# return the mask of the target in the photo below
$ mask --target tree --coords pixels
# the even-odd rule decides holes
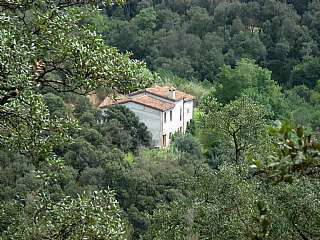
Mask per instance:
[[[181,20],[180,15],[174,12],[173,12],[169,9],[162,9],[157,11],[157,29],[162,29],[171,30],[175,29],[180,26]]]
[[[16,192],[21,200],[2,203],[0,209],[1,239],[125,239],[125,225],[120,216],[121,212],[111,191],[95,193],[88,195],[80,195],[76,198],[67,197],[62,189],[76,187],[69,192],[76,193],[81,190],[70,176],[68,184],[63,183],[69,179],[64,174],[64,161],[54,155],[53,150],[57,145],[66,143],[74,133],[68,131],[77,127],[75,119],[82,110],[88,108],[87,105],[71,111],[70,119],[59,116],[53,111],[65,104],[51,94],[43,95],[48,92],[61,93],[73,93],[85,95],[99,87],[104,88],[110,93],[130,92],[144,86],[147,82],[145,64],[131,59],[130,53],[122,54],[112,47],[108,46],[89,23],[90,17],[98,12],[97,5],[112,5],[125,2],[121,0],[91,1],[85,3],[81,1],[58,1],[52,0],[12,1],[4,1],[0,2],[0,147],[12,153],[16,151],[31,154],[32,158],[29,171],[21,177],[17,174],[12,177],[19,181],[13,181],[16,188],[23,187],[22,191]],[[68,161],[75,158],[75,164],[81,171],[87,167],[96,167],[100,160],[93,146],[81,139],[71,147]],[[5,219],[9,219],[3,232],[2,224]],[[92,118],[87,116],[81,120],[85,122]],[[7,205],[13,214],[6,212]],[[70,175],[76,175],[71,167]],[[87,138],[100,136],[90,134]],[[83,145],[87,151],[80,150]],[[61,151],[55,149],[57,154]]]
[[[48,93],[43,96],[46,104],[51,115],[59,117],[67,117],[67,109],[65,104],[62,98],[52,93]]]
[[[223,38],[222,38],[218,35],[214,33],[207,33],[203,38],[200,51],[201,51],[196,65],[197,67],[197,71],[199,72],[202,79],[206,79],[212,82],[214,82],[216,79],[221,67],[223,66],[224,62],[224,57],[222,51],[224,47],[224,43]]]
[[[276,146],[275,151],[270,153],[269,160],[263,158],[259,159],[253,160],[254,166],[263,171],[277,182],[283,181],[292,182],[294,178],[300,175],[319,178],[320,148],[319,140],[314,138],[302,127],[295,127],[291,122],[286,122],[270,129],[270,133],[275,137],[275,144]]]
[[[248,58],[253,59],[259,62],[262,62],[266,57],[267,53],[266,49],[264,45],[256,34],[252,36],[253,35],[246,32],[241,32],[239,33],[234,35],[231,40],[230,44],[235,53],[235,60],[243,58]]]
[[[229,101],[233,100],[241,95],[245,89],[252,88],[256,88],[259,92],[263,92],[267,90],[270,95],[274,89],[267,89],[272,86],[277,85],[271,78],[271,71],[270,71],[259,66],[249,59],[241,59],[236,64],[235,68],[231,68],[230,66],[226,65],[223,66],[218,76],[218,80],[222,87],[217,90],[217,96],[218,100],[224,103],[228,103]]]
[[[197,7],[191,7],[190,10],[187,11],[187,15],[190,19],[188,28],[187,32],[189,32],[199,36],[199,37],[203,37],[209,30],[212,24],[212,17],[209,16],[207,11],[205,8]]]
[[[273,218],[282,221],[281,227],[273,223],[273,228],[280,228],[280,233],[289,238],[312,239],[316,238],[319,234],[318,222],[320,217],[317,213],[320,206],[319,203],[313,204],[314,200],[320,197],[318,189],[319,185],[319,180],[320,147],[319,140],[311,135],[307,130],[302,127],[297,127],[289,122],[279,123],[277,126],[270,128],[270,134],[273,138],[271,151],[266,154],[261,155],[251,160],[253,164],[254,174],[267,183],[273,183],[273,186],[268,186],[267,194],[273,196],[269,201],[268,205],[273,209]]]
[[[57,240],[100,239],[111,240],[126,239],[126,224],[121,215],[121,211],[112,191],[111,190],[94,192],[91,195],[83,194],[74,199],[66,197],[55,204],[50,198],[50,196],[34,196],[33,202],[31,202],[25,206],[20,206],[21,203],[9,203],[1,207],[0,218],[6,217],[7,220],[12,223],[9,227],[5,229],[0,236],[3,240],[10,239],[48,239]],[[31,210],[34,212],[34,216],[25,214]]]
[[[0,20],[1,24],[0,35],[0,101],[0,142],[2,146],[6,146],[10,149],[18,149],[24,152],[36,149],[34,156],[39,158],[51,151],[53,145],[60,141],[62,137],[68,138],[66,131],[74,125],[72,121],[53,119],[48,110],[40,90],[46,88],[59,92],[75,92],[79,94],[86,94],[101,86],[119,92],[128,92],[145,85],[146,81],[142,79],[140,74],[144,68],[144,64],[130,59],[130,54],[121,54],[114,48],[106,45],[101,37],[97,35],[90,25],[85,24],[87,18],[91,15],[96,13],[95,1],[85,5],[68,1],[47,1],[36,0],[32,1],[1,1],[0,6],[1,15]],[[107,0],[100,4],[108,4],[123,3],[123,0]]]
[[[214,171],[208,167],[202,166],[196,169],[194,176],[189,181],[192,190],[188,198],[161,205],[149,216],[151,224],[148,230],[142,239],[236,239],[269,240],[278,238],[285,239],[315,239],[319,233],[319,227],[318,223],[320,218],[319,210],[320,206],[318,189],[319,185],[318,175],[307,175],[297,177],[292,184],[281,184],[273,185],[263,174],[259,175],[253,173],[246,164],[234,164],[224,163],[219,170]],[[302,156],[293,148],[292,152],[294,161]],[[319,173],[317,165],[309,165],[308,170]],[[283,146],[279,151],[292,151],[288,146]],[[306,157],[310,157],[314,148],[309,148]],[[299,172],[305,174],[307,169],[297,168]],[[313,163],[318,164],[319,158]],[[278,153],[274,155],[276,159]]]
[[[142,147],[147,147],[151,146],[152,139],[152,135],[147,129],[144,123],[140,122],[138,117],[131,111],[127,107],[119,105],[117,105],[108,109],[105,113],[103,117],[104,121],[104,125],[112,132],[114,132],[114,136],[112,133],[111,136],[116,142],[114,143],[116,144],[120,143],[118,141],[125,143],[129,146],[126,148],[119,148],[125,151],[131,151],[135,152]],[[114,129],[113,129],[108,126],[112,121]],[[130,137],[125,137],[126,134]]]
[[[242,153],[257,143],[259,135],[263,132],[266,121],[266,113],[263,109],[263,107],[247,97],[241,97],[225,105],[220,104],[211,94],[204,98],[200,106],[201,112],[201,118],[205,127],[216,131],[222,134],[222,135],[227,141],[231,141],[234,149],[234,158],[237,164],[239,163]]]
[[[133,24],[135,24],[138,28],[139,30],[144,31],[149,31],[153,30],[156,26],[156,13],[153,8],[145,8],[140,11],[138,15],[135,16],[132,20]]]
[[[184,135],[177,135],[174,139],[172,145],[173,149],[175,149],[183,153],[188,153],[192,155],[193,157],[200,158],[201,156],[201,149],[200,144],[195,137],[194,137],[190,134],[186,134]]]
[[[312,88],[316,86],[318,80],[319,82],[320,78],[320,57],[306,57],[303,61],[303,62],[295,66],[293,70],[292,75],[291,83],[293,86],[297,85],[301,85],[303,84],[307,86]]]
[[[320,93],[317,87],[314,89],[310,89],[304,85],[299,85],[285,91],[285,97],[286,95],[285,101],[286,107],[282,113],[280,119],[287,119],[291,121],[300,126],[303,126],[307,128],[311,128],[316,131],[320,127],[320,123],[319,119],[320,113],[318,106],[320,102]]]
[[[227,164],[222,167],[220,171],[213,171],[205,166],[198,169],[195,177],[189,182],[193,190],[190,197],[186,199],[159,206],[150,217],[151,225],[142,239],[210,239],[250,239],[250,235],[252,231],[250,227],[254,220],[252,217],[253,212],[252,209],[261,195],[256,189],[254,181],[245,180],[244,166],[240,167],[243,171],[241,175],[236,167]]]
[[[99,158],[97,153],[92,145],[86,141],[80,138],[81,139],[75,139],[74,142],[67,147],[66,152],[63,156],[67,164],[78,170],[80,174],[86,167],[97,167],[101,161]]]
[[[303,17],[304,22],[309,28],[311,32],[311,34],[313,38],[318,44],[320,43],[319,30],[320,22],[318,16],[318,15],[320,11],[320,2],[318,1],[313,1],[308,4],[308,9],[305,13]]]

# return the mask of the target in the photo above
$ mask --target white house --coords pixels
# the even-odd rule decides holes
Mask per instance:
[[[178,132],[185,133],[188,124],[192,118],[193,114],[193,102],[194,98],[193,96],[169,87],[158,87],[148,88],[119,97],[117,99],[113,100],[108,97],[102,101],[98,108],[104,110],[113,105],[120,104],[127,107],[139,117],[140,121],[144,123],[152,134],[153,138],[153,145],[159,147],[164,147],[169,146],[172,134]]]

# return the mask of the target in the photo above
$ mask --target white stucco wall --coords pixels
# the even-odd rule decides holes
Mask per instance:
[[[181,100],[174,103],[176,104],[175,107],[171,110],[172,112],[172,120],[170,120],[170,110],[166,111],[166,113],[167,119],[165,123],[164,118],[165,113],[162,113],[163,123],[163,136],[165,133],[167,140],[167,146],[170,142],[169,137],[171,132],[171,134],[173,134],[178,131],[181,127],[183,131],[183,123],[184,125],[183,118],[183,100]],[[180,121],[180,108],[182,112],[182,117]]]
[[[187,127],[187,123],[192,119],[193,115],[193,100],[184,102],[183,100],[177,101],[171,101],[173,100],[163,98],[147,92],[143,92],[138,95],[145,95],[150,96],[156,99],[170,103],[174,103],[176,105],[172,110],[173,117],[171,122],[170,119],[170,110],[166,110],[167,120],[166,122],[164,122],[164,112],[161,113],[162,118],[161,120],[163,124],[163,129],[161,134],[161,138],[160,142],[162,143],[162,136],[166,134],[166,142],[168,146],[170,143],[170,138],[169,140],[170,133],[173,134],[178,131],[181,127],[184,134],[185,132]],[[180,107],[182,110],[182,119],[180,122]]]
[[[165,111],[165,112],[158,110],[139,104],[131,102],[120,104],[127,107],[137,115],[140,121],[144,123],[152,134],[152,140],[154,146],[163,146],[163,135],[166,135],[166,146],[170,145],[170,134],[173,134],[181,130],[184,134],[187,127],[187,123],[192,119],[193,115],[193,100],[184,102],[184,100],[175,101],[157,96],[146,92],[142,92],[136,96],[145,95],[150,96],[156,99],[167,102],[175,104],[175,107],[173,109]],[[180,108],[182,112],[182,117],[180,121]],[[170,111],[172,111],[172,120],[170,120]],[[166,112],[166,123],[164,120],[164,116]]]
[[[152,141],[154,146],[161,146],[161,140],[162,136],[161,132],[161,111],[138,104],[131,102],[127,102],[129,103],[121,104],[128,108],[138,116],[139,120],[145,124],[152,135]]]
[[[189,101],[184,102],[184,131],[185,131],[187,127],[187,123],[193,118],[193,100]]]
[[[143,92],[136,95],[137,96],[146,95],[159,100],[166,102],[175,104],[175,106],[173,109],[163,112],[159,112],[161,116],[160,123],[160,142],[162,147],[163,145],[163,135],[166,135],[166,145],[167,147],[170,143],[170,133],[173,134],[179,130],[181,128],[183,132],[185,132],[186,126],[184,126],[185,121],[184,120],[183,104],[183,100],[175,101],[158,96],[151,93],[145,92]],[[180,121],[180,107],[182,110],[182,118]],[[167,121],[165,123],[164,118],[165,113],[166,112],[167,117]],[[170,121],[170,111],[172,111],[172,121]]]

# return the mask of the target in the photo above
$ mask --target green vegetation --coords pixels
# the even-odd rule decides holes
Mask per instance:
[[[271,0],[239,1],[183,0],[107,0],[103,1],[5,0],[0,3],[0,239],[66,239],[71,240],[124,239],[167,240],[233,239],[254,240],[291,239],[312,240],[320,237],[320,43],[320,0],[279,1]],[[146,126],[127,108],[120,106],[111,107],[104,113],[90,103],[87,94],[97,90],[98,98],[128,93],[153,84],[174,86],[196,97],[193,121],[188,125],[187,134],[173,134],[173,143],[166,149],[152,148],[152,137]]]
[[[249,58],[255,60],[261,67],[265,67],[272,71],[272,78],[284,86],[298,85],[304,83],[309,86],[314,86],[319,70],[319,18],[319,1],[305,0],[307,1],[281,2],[273,0],[239,1],[230,2],[206,0],[191,0],[187,1],[175,0],[170,1],[162,0],[131,0],[122,8],[117,7],[106,8],[101,17],[93,20],[97,25],[100,32],[104,35],[107,42],[123,51],[131,50],[136,58],[145,60],[150,68],[158,71],[162,69],[188,79],[207,80],[215,84],[221,68],[225,64],[235,66],[236,62],[243,58]],[[307,73],[305,71],[309,68],[313,68]]]

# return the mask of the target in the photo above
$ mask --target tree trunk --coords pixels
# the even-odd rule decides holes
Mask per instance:
[[[232,136],[234,144],[235,150],[235,160],[238,165],[240,158],[241,150],[238,143],[236,135],[236,133],[233,133]]]

